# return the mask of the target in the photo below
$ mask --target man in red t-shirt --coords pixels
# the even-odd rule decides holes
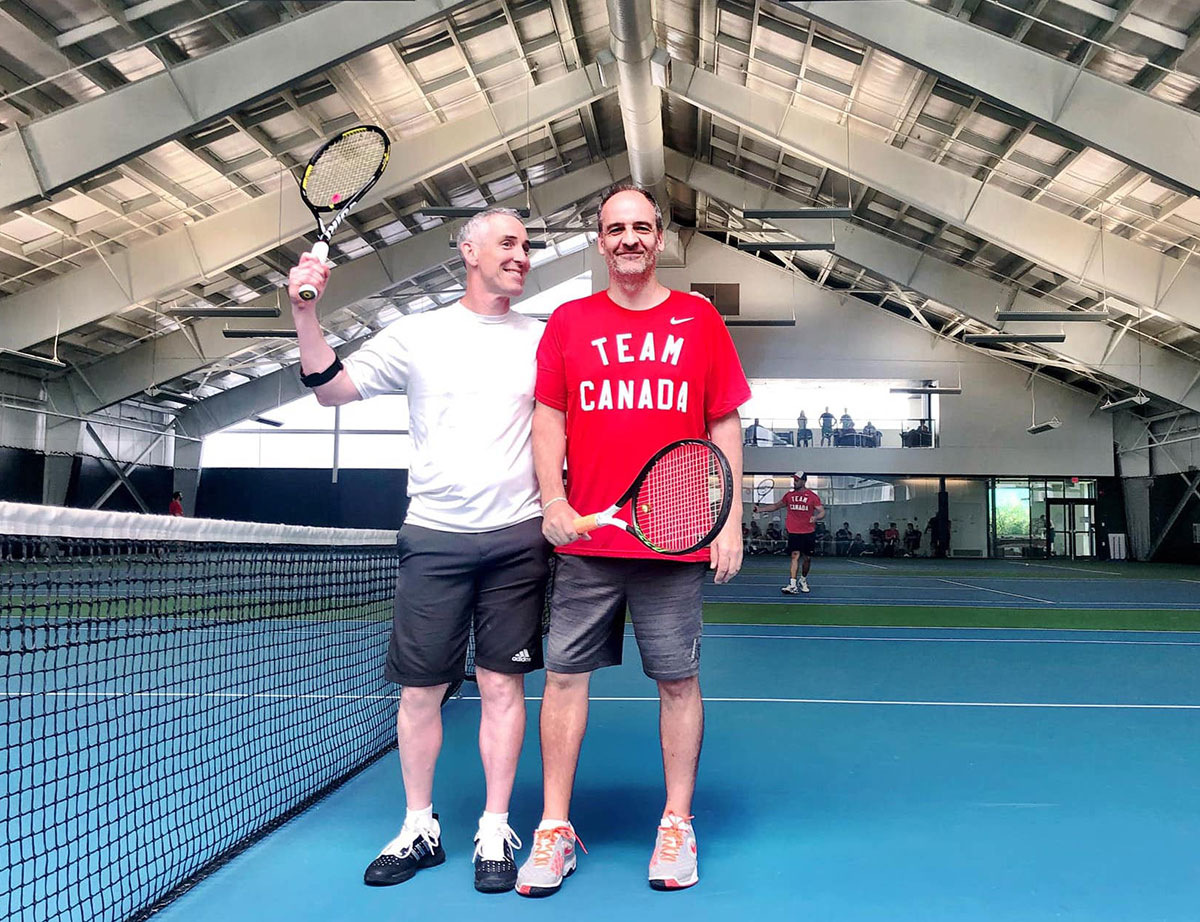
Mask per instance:
[[[181,517],[184,515],[184,509],[182,503],[182,493],[176,490],[172,495],[169,505],[169,515]]]
[[[710,548],[682,557],[665,557],[650,550],[621,529],[607,527],[582,537],[573,525],[578,514],[603,510],[623,492],[653,453],[676,438],[709,437],[728,457],[735,485],[741,482],[742,463],[739,407],[751,393],[731,339],[719,314],[707,300],[665,288],[655,277],[657,258],[663,247],[663,216],[650,193],[623,183],[608,190],[601,199],[598,246],[608,265],[609,289],[563,305],[552,314],[539,348],[532,446],[544,510],[543,532],[560,554],[553,590],[541,727],[545,804],[530,858],[518,873],[517,892],[528,897],[553,894],[576,866],[575,833],[569,822],[570,799],[587,717],[590,673],[621,662],[625,613],[628,606],[645,673],[657,682],[660,699],[660,728],[667,797],[650,866],[649,885],[660,890],[687,888],[698,881],[695,835],[689,822],[703,727],[703,707],[698,678],[701,631],[701,586],[706,568],[714,570],[716,583],[728,582],[740,569],[742,556],[740,490],[734,489],[732,514]],[[564,457],[568,466],[566,490],[562,478]]]
[[[785,527],[788,533],[787,549],[790,556],[790,582],[780,590],[786,594],[806,593],[810,591],[807,580],[811,564],[811,558],[815,544],[815,524],[825,518],[825,509],[818,495],[806,486],[807,474],[798,470],[793,476],[793,488],[778,502],[768,506],[754,506],[754,515],[768,513],[783,507],[787,508]],[[803,560],[800,569],[799,588],[797,584],[797,571],[802,556]]]
[[[895,556],[900,535],[895,523],[891,522],[889,528],[884,531],[884,550],[885,556]]]

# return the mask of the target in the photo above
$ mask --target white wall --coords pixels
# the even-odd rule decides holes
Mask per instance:
[[[1065,425],[1060,429],[1033,436],[1025,432],[1031,421],[1030,393],[1026,388],[1027,372],[973,349],[938,338],[918,326],[855,298],[826,291],[774,266],[698,235],[688,248],[686,269],[660,269],[659,278],[673,289],[689,290],[691,283],[741,282],[741,319],[796,318],[794,327],[730,327],[745,369],[750,377],[815,378],[933,379],[944,385],[962,383],[962,396],[940,398],[940,447],[933,449],[879,448],[747,448],[746,472],[776,472],[802,467],[813,472],[988,475],[1104,476],[1114,474],[1112,415],[1094,412],[1096,398],[1039,377],[1035,384],[1038,422],[1056,415]],[[593,285],[601,289],[608,283],[601,259],[593,259]],[[810,421],[821,411],[807,408]]]
[[[42,448],[43,430],[40,414],[18,408],[31,405],[30,401],[38,401],[41,396],[41,384],[38,380],[22,376],[0,373],[0,408],[0,447],[36,450]]]

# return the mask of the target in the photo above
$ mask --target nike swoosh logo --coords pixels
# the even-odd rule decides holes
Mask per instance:
[[[682,318],[677,318],[673,317],[669,320],[671,325],[677,325],[688,322],[694,319],[694,317]]]

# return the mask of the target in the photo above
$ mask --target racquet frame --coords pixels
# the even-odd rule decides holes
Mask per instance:
[[[328,253],[328,242],[352,210],[380,178],[389,161],[390,155],[390,140],[384,130],[374,125],[361,125],[346,130],[326,141],[311,157],[300,180],[301,199],[312,213],[318,224],[319,238],[312,248],[311,253],[324,263]],[[319,160],[327,149],[348,137],[361,132],[374,132],[383,139],[383,157],[372,178],[350,197],[335,205],[316,205],[306,195],[306,184]],[[299,294],[304,301],[313,300],[317,294],[316,287],[306,283],[300,287]],[[320,215],[336,211],[334,217],[326,224]]]
[[[663,554],[674,556],[689,554],[709,544],[726,524],[732,504],[732,472],[727,459],[719,447],[710,441],[702,439],[682,439],[671,442],[659,449],[646,463],[627,489],[617,501],[606,510],[577,518],[574,523],[577,533],[585,534],[601,526],[608,525],[622,528],[650,549]],[[699,444],[707,447],[718,462],[719,473],[722,478],[722,502],[712,526],[702,539],[683,549],[665,550],[651,543],[638,524],[638,509],[631,508],[631,522],[617,516],[620,508],[636,499],[642,486],[659,460],[678,447],[689,444]]]

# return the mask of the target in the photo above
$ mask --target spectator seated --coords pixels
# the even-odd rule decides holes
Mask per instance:
[[[926,427],[923,426],[916,429],[908,430],[901,430],[901,441],[903,447],[932,447],[932,432]]]
[[[869,436],[864,433],[857,432],[853,429],[839,430],[835,433],[834,440],[835,447],[867,447],[872,448],[877,447],[876,436]]]

